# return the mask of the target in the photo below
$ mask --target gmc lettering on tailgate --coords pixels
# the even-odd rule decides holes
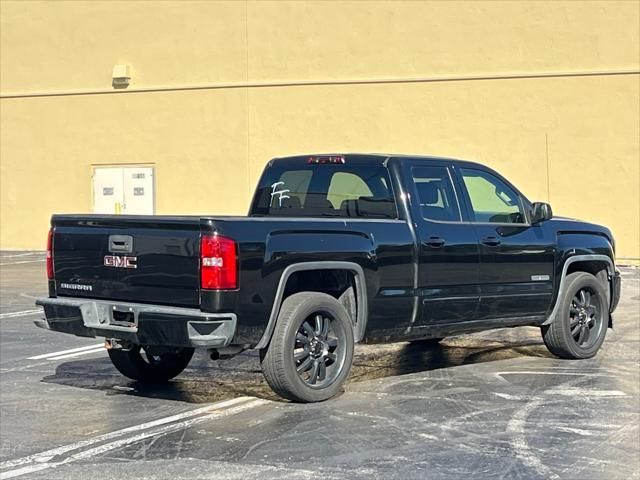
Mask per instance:
[[[137,269],[137,257],[127,256],[109,255],[104,256],[104,266],[108,267],[119,268]]]

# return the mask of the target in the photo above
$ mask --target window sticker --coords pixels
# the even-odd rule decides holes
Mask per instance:
[[[112,196],[114,193],[114,188],[112,187],[103,187],[103,193],[102,191],[103,196]]]
[[[277,195],[278,205],[280,207],[282,207],[282,201],[291,197],[285,194],[291,191],[288,189],[284,189],[276,190],[280,185],[284,185],[284,182],[280,181],[281,182],[276,182],[271,185],[272,192],[271,193],[271,205],[273,205],[273,200]]]

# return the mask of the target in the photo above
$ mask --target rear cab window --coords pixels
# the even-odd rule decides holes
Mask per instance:
[[[348,156],[317,156],[274,161],[264,172],[254,197],[250,214],[254,216],[327,217],[338,217],[392,219],[398,218],[396,205],[387,168],[380,163],[359,161],[350,162]]]

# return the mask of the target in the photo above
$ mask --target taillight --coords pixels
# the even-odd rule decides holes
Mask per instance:
[[[48,233],[47,246],[46,261],[46,265],[47,275],[48,279],[54,279],[53,251],[52,253],[54,229],[52,227]]]
[[[200,263],[201,289],[233,289],[237,288],[237,250],[236,243],[231,239],[218,235],[201,235]]]

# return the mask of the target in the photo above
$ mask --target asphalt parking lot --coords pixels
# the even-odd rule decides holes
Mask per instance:
[[[344,394],[323,404],[303,405],[287,403],[274,396],[262,378],[256,353],[250,352],[225,362],[213,362],[198,352],[187,370],[166,386],[139,386],[116,373],[98,339],[82,339],[37,329],[32,322],[39,315],[32,298],[45,293],[43,255],[5,252],[0,255],[0,299],[0,478],[69,479],[101,478],[188,479],[372,478],[589,479],[640,479],[640,268],[623,268],[623,296],[604,348],[594,360],[566,361],[553,358],[543,345],[537,328],[504,329],[447,339],[433,347],[406,344],[357,347],[355,365]]]

